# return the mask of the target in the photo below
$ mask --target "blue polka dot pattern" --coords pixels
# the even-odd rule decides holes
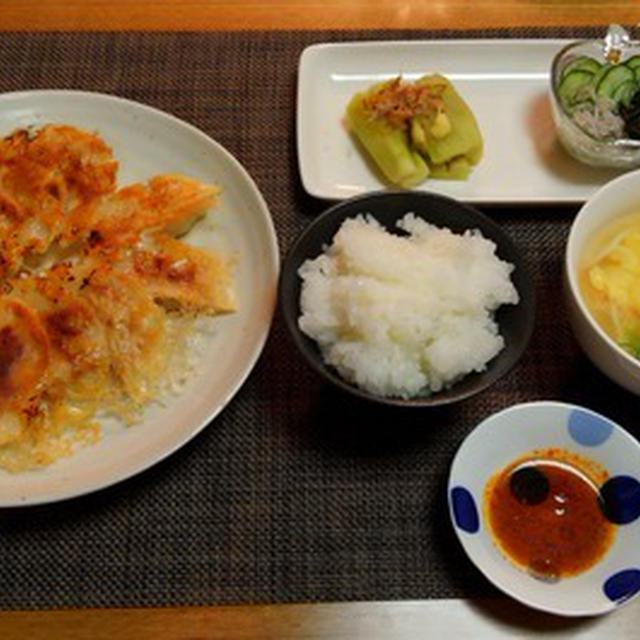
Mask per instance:
[[[599,446],[609,438],[613,430],[613,424],[604,418],[595,414],[579,409],[573,409],[569,415],[568,426],[569,432],[572,438],[581,445],[588,446]]]
[[[601,487],[600,492],[602,503],[603,511],[609,520],[617,524],[628,524],[640,517],[640,482],[634,478],[620,475],[609,478]]]
[[[478,511],[472,494],[464,487],[456,486],[451,491],[451,502],[456,525],[461,529],[469,533],[477,533],[479,530],[479,520]]]
[[[620,604],[633,596],[640,591],[640,570],[636,569],[628,569],[619,572],[609,577],[603,585],[603,589],[606,596],[612,601]]]

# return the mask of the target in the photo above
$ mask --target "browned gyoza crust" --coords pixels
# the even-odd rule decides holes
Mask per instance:
[[[179,238],[218,200],[219,188],[177,173],[155,176],[147,182],[116,187],[117,162],[107,144],[96,134],[65,125],[48,125],[37,131],[20,130],[0,141],[0,465],[16,470],[44,464],[71,450],[67,445],[57,450],[46,445],[68,439],[69,426],[86,439],[83,431],[95,433],[95,411],[133,406],[137,410],[153,397],[159,381],[166,372],[171,342],[168,316],[223,313],[235,310],[230,260],[213,252],[191,246]]]

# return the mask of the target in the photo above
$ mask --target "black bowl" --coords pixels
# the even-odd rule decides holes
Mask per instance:
[[[474,208],[442,195],[421,191],[381,191],[358,196],[332,206],[309,224],[290,249],[283,265],[280,284],[280,301],[286,325],[295,343],[312,367],[335,385],[360,397],[390,405],[423,407],[449,404],[471,396],[486,388],[506,373],[518,360],[527,346],[534,325],[534,293],[532,283],[521,254],[511,239],[497,224]],[[304,334],[298,327],[300,292],[302,283],[297,270],[306,259],[317,257],[331,241],[345,219],[361,214],[370,214],[389,231],[397,232],[394,223],[408,212],[412,212],[426,221],[441,227],[447,227],[458,234],[468,229],[479,229],[485,238],[492,240],[496,244],[498,257],[516,266],[511,276],[520,297],[518,305],[504,305],[499,308],[495,317],[506,345],[497,356],[489,362],[483,372],[469,374],[447,389],[432,394],[409,399],[381,397],[368,392],[344,380],[333,367],[325,363],[316,342]]]

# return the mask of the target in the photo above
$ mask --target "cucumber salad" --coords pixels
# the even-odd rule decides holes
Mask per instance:
[[[623,62],[599,61],[594,57],[583,55],[574,58],[566,64],[557,81],[557,93],[564,109],[570,116],[574,123],[594,138],[600,140],[611,140],[629,138],[640,139],[640,54],[632,56]]]

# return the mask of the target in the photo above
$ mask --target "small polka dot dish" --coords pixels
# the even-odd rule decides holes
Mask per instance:
[[[515,405],[488,417],[475,428],[463,442],[452,463],[448,486],[448,504],[453,527],[467,555],[490,581],[507,594],[533,608],[563,616],[587,616],[609,612],[633,599],[640,590],[640,444],[624,429],[607,418],[586,408],[554,401],[543,401]]]

